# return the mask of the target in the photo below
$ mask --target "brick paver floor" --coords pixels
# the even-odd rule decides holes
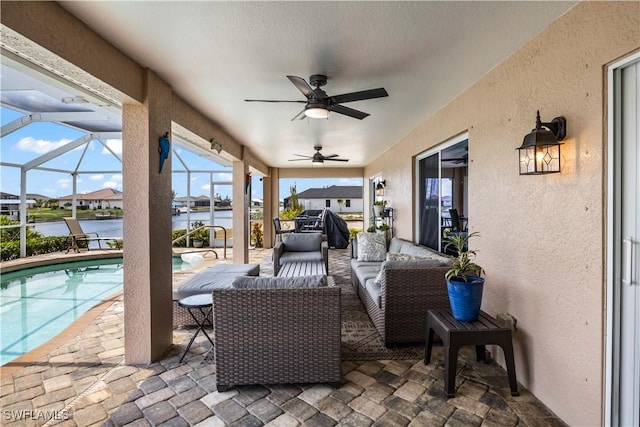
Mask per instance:
[[[3,375],[0,395],[1,425],[6,426],[216,426],[335,426],[524,426],[565,426],[563,422],[522,386],[518,397],[511,397],[505,371],[497,364],[476,362],[473,348],[463,349],[458,366],[456,398],[447,399],[444,390],[443,348],[435,347],[431,365],[424,365],[423,360],[407,360],[354,362],[342,362],[343,384],[338,388],[323,384],[293,385],[262,385],[235,387],[224,393],[216,392],[214,367],[202,362],[211,345],[201,333],[183,363],[177,362],[193,331],[179,329],[174,331],[174,346],[162,361],[148,366],[126,366],[123,362],[123,302],[120,296],[100,315],[78,334],[39,360],[9,375]],[[330,271],[339,285],[349,282],[349,250],[330,250]],[[261,275],[270,275],[270,250],[251,250],[251,262],[261,263]]]

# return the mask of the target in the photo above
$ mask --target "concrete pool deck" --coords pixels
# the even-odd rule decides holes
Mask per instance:
[[[510,396],[506,372],[495,363],[476,363],[473,349],[460,352],[457,397],[448,400],[443,390],[444,358],[442,347],[435,347],[432,364],[425,366],[422,360],[342,361],[342,387],[323,384],[297,384],[241,386],[220,394],[215,387],[215,369],[213,364],[203,362],[211,346],[200,333],[183,364],[178,361],[194,330],[174,329],[174,344],[161,361],[145,366],[124,365],[124,306],[121,292],[72,325],[75,329],[57,336],[48,348],[35,355],[29,354],[1,369],[0,405],[4,411],[2,424],[8,426],[146,426],[153,425],[176,426],[296,426],[300,425],[317,426],[481,426],[565,426],[563,422],[521,385],[519,398]],[[347,250],[330,250],[331,272],[341,284],[348,284],[349,255]],[[261,275],[271,275],[270,262],[271,250],[250,250],[250,262],[261,264]],[[193,273],[181,272],[174,275],[174,285],[180,283]],[[55,416],[52,420],[25,419],[39,414]],[[232,262],[228,259],[210,262]]]

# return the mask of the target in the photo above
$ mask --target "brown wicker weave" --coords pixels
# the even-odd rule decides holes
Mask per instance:
[[[179,305],[178,300],[174,300],[172,305],[173,309],[173,328],[175,329],[179,327],[192,327],[197,326],[194,322],[193,317],[191,316],[186,308]],[[202,315],[198,310],[193,313],[200,322],[202,321]]]
[[[444,276],[449,267],[399,268],[400,263],[394,262],[386,262],[385,272],[382,276],[381,283],[382,306],[380,308],[364,288],[365,283],[360,283],[352,268],[351,273],[351,283],[365,306],[367,312],[386,345],[425,342],[426,336],[426,318],[428,309],[450,309],[446,282]],[[352,250],[352,257],[357,257],[357,250]]]
[[[340,354],[341,340],[340,287],[320,287],[316,288],[273,289],[222,289],[213,291],[214,344],[217,389],[222,392],[232,385],[256,384],[303,383],[341,383]]]

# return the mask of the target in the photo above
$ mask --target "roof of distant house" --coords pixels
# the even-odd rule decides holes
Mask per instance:
[[[362,198],[362,186],[339,186],[333,185],[325,188],[311,188],[298,193],[298,198],[303,199],[353,199]]]
[[[36,200],[40,199],[43,200],[47,200],[51,199],[51,197],[35,193],[27,193],[26,196],[27,198]]]
[[[104,188],[99,190],[87,193],[76,194],[76,200],[123,200],[123,193],[117,190],[109,188]],[[74,195],[68,195],[59,198],[59,200],[72,200]]]

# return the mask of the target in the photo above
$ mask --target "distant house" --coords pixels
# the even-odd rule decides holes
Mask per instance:
[[[20,195],[15,195],[8,193],[0,192],[0,214],[8,216],[12,220],[19,220],[20,199]],[[35,204],[35,200],[28,198],[26,202],[27,207],[31,207]]]
[[[184,206],[195,207],[210,207],[211,202],[209,197],[204,195],[198,196],[192,196],[189,198],[185,196],[183,197],[176,197],[173,201],[180,203]],[[220,199],[214,197],[214,206],[219,206],[221,201]]]
[[[80,209],[122,209],[123,205],[123,192],[109,188],[103,188],[103,189],[87,193],[80,194],[76,194],[76,207]],[[59,204],[70,211],[72,208],[73,195],[68,195],[59,198]]]
[[[346,213],[353,212],[363,212],[363,190],[362,186],[338,186],[335,185],[323,188],[312,188],[298,193],[298,201],[303,205],[305,209],[320,209],[327,208],[335,212],[342,212]],[[288,197],[285,201],[285,207],[288,203]],[[342,203],[337,202],[341,199]]]

